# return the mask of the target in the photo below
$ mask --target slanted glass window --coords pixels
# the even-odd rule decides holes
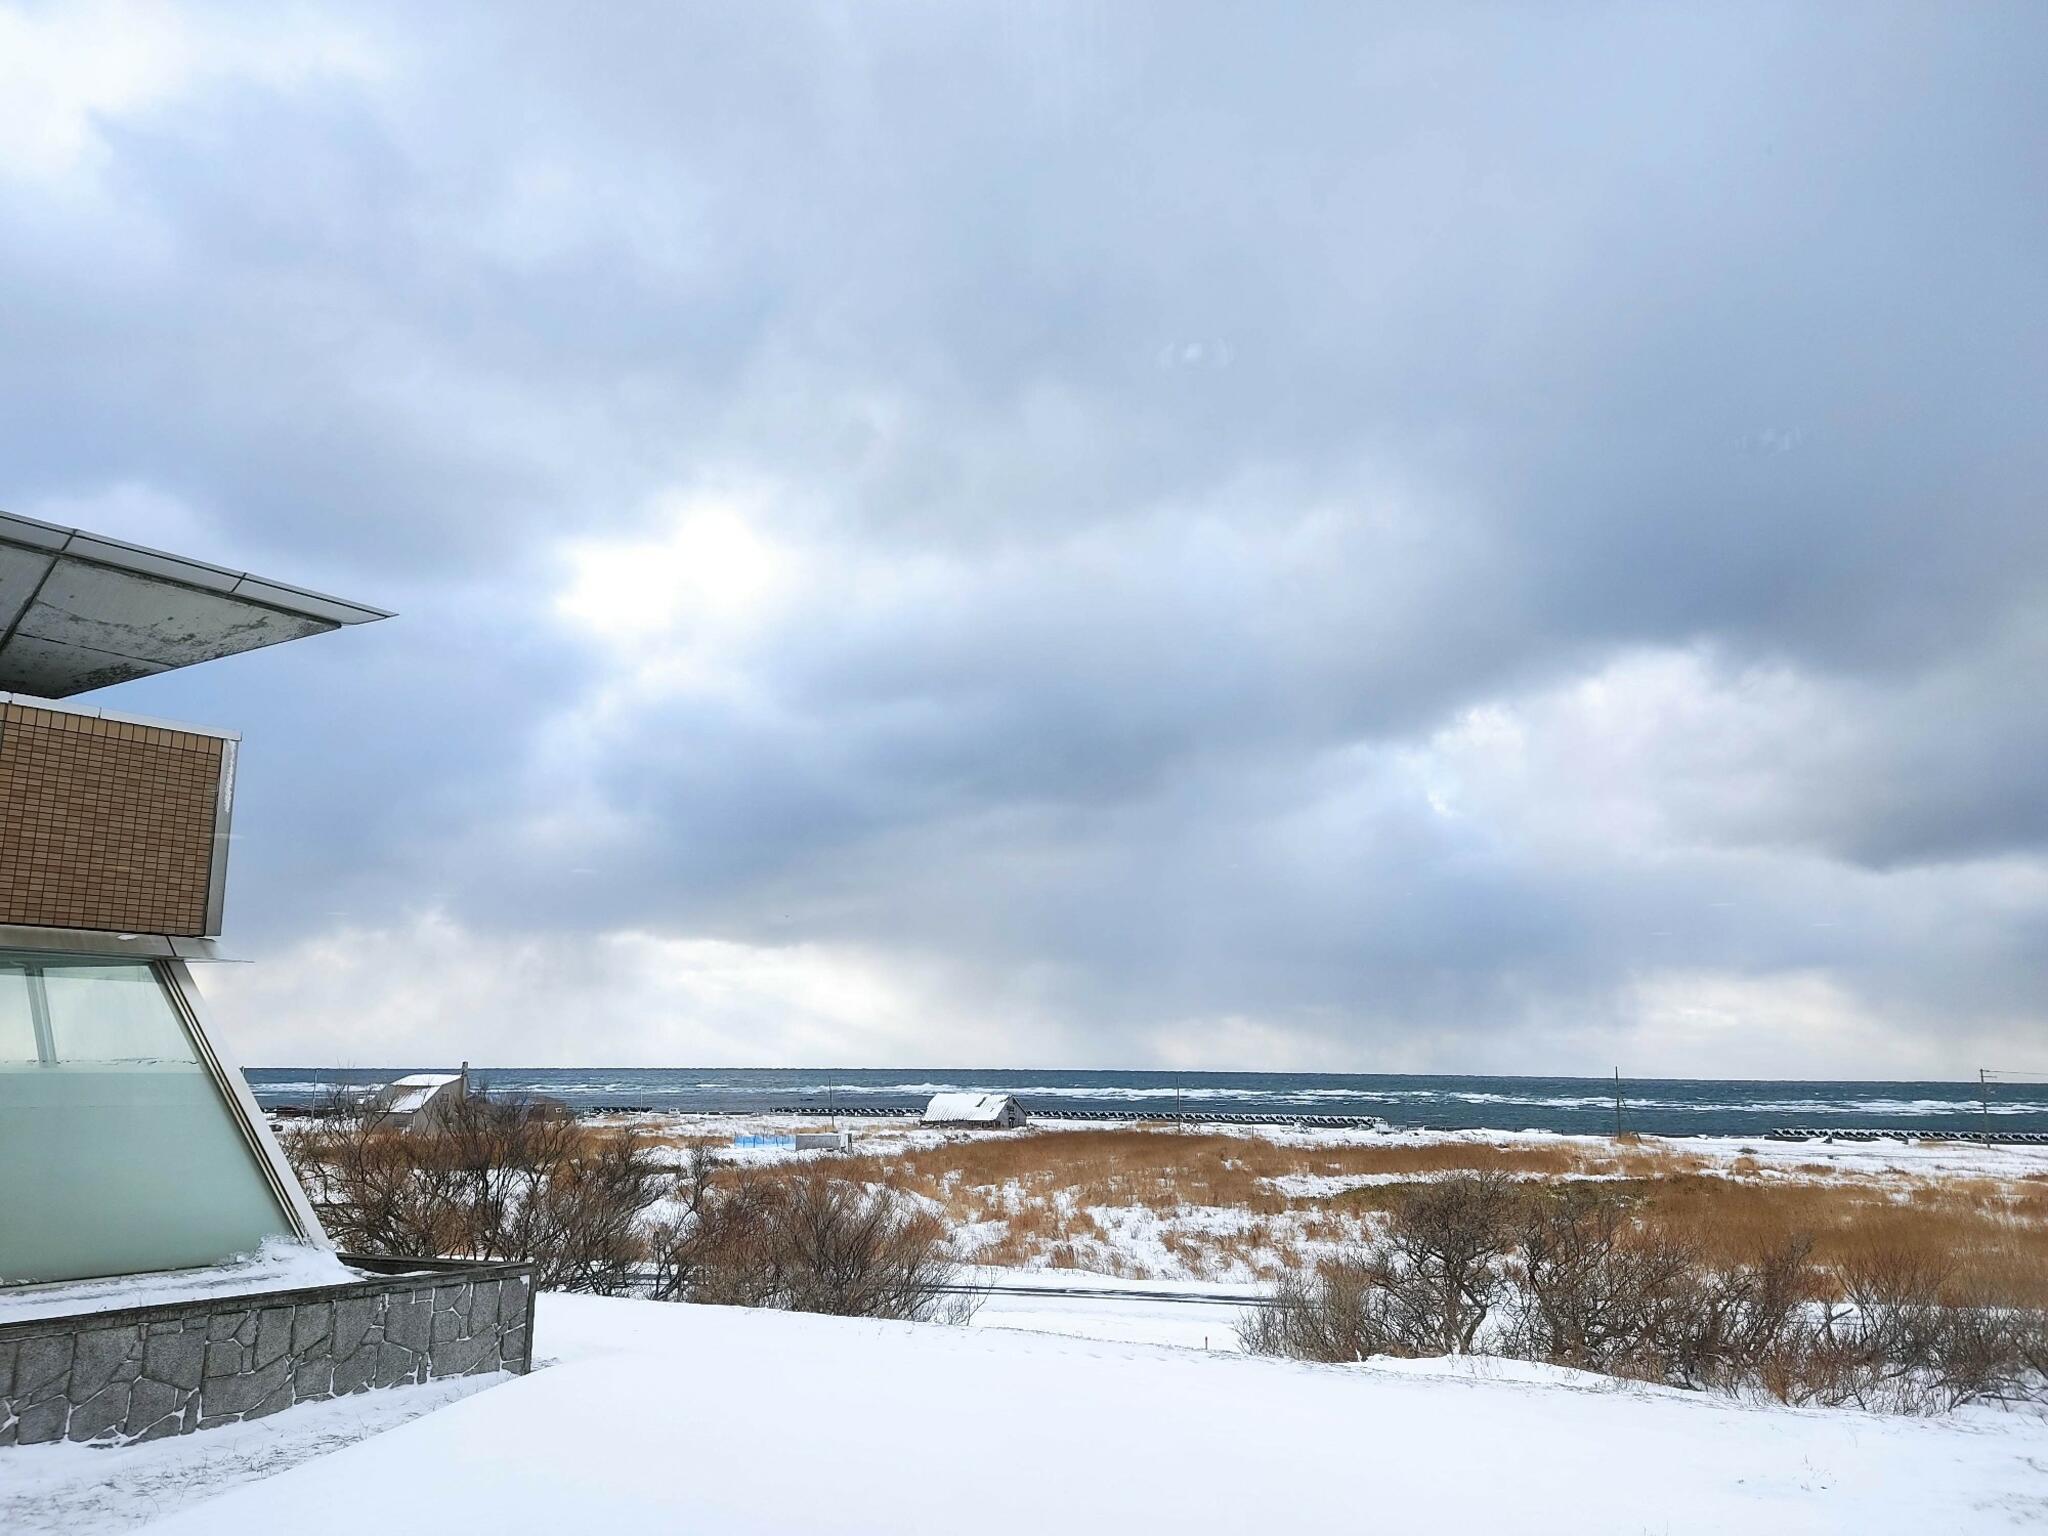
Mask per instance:
[[[58,1062],[196,1062],[194,1047],[152,966],[147,964],[60,963],[41,967],[55,1057]]]
[[[0,956],[0,1267],[0,1283],[98,1277],[215,1263],[294,1230],[255,1151],[188,1029],[170,974],[145,961],[74,960],[17,953]]]
[[[0,961],[0,1066],[36,1063],[40,1059],[34,1016],[30,1008],[25,969]]]

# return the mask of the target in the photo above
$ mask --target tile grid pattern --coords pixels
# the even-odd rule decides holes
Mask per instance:
[[[215,736],[10,703],[0,706],[0,923],[198,937],[205,934],[207,898],[224,742]]]

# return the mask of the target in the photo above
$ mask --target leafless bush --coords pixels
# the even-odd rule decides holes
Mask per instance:
[[[1950,1408],[1981,1400],[2015,1402],[2037,1400],[2044,1395],[2039,1343],[2048,1331],[2048,1314],[2040,1310],[1981,1305],[1955,1305],[1947,1308],[1942,1327],[1935,1337],[1931,1376],[1938,1404]]]
[[[2000,1304],[1991,1281],[1977,1282],[1911,1247],[1869,1246],[1825,1271],[1813,1264],[1810,1240],[1796,1235],[1766,1242],[1744,1261],[1713,1257],[1701,1244],[1644,1220],[1624,1199],[1583,1185],[1520,1194],[1503,1182],[1456,1178],[1427,1184],[1398,1202],[1378,1243],[1281,1285],[1271,1307],[1247,1313],[1238,1330],[1247,1350],[1334,1363],[1373,1355],[1463,1352],[1475,1348],[1697,1389],[1768,1393],[1785,1402],[1852,1405],[1892,1412],[1935,1412],[1978,1400],[2037,1401],[2048,1394],[2048,1310]],[[1507,1326],[1487,1334],[1487,1318],[1504,1300]]]
[[[296,1171],[320,1206],[324,1225],[344,1250],[383,1255],[529,1260],[535,1264],[538,1285],[616,1295],[633,1288],[636,1268],[646,1258],[642,1216],[664,1192],[669,1177],[646,1146],[629,1132],[591,1133],[549,1106],[477,1093],[455,1103],[433,1126],[405,1129],[387,1113],[358,1101],[339,1101],[321,1118],[293,1131],[285,1144]]]
[[[1504,1348],[1509,1354],[1613,1374],[1664,1375],[1654,1358],[1657,1343],[1684,1335],[1684,1316],[1699,1298],[1697,1250],[1666,1234],[1639,1231],[1624,1201],[1588,1185],[1566,1185],[1524,1200],[1517,1223],[1518,1261],[1510,1268],[1516,1287]]]
[[[1334,1261],[1307,1279],[1283,1282],[1274,1307],[1252,1311],[1239,1323],[1240,1340],[1248,1350],[1330,1361],[1357,1360],[1372,1354],[1420,1355],[1469,1352],[1506,1284],[1501,1261],[1511,1248],[1519,1199],[1514,1181],[1496,1172],[1435,1178],[1405,1193],[1393,1208],[1385,1235],[1377,1243]]]
[[[717,1214],[712,1185],[719,1165],[709,1146],[697,1144],[689,1147],[682,1170],[677,1175],[670,1190],[666,1213],[652,1222],[647,1246],[652,1264],[648,1294],[656,1300],[681,1300],[698,1284],[704,1264],[717,1245],[707,1229]]]
[[[1405,1194],[1393,1208],[1386,1239],[1372,1262],[1388,1326],[1400,1352],[1422,1354],[1468,1352],[1506,1285],[1501,1261],[1512,1248],[1519,1193],[1514,1181],[1499,1173],[1455,1174],[1425,1182]]]
[[[752,1171],[722,1178],[715,1162],[697,1151],[676,1185],[675,1213],[658,1227],[652,1244],[656,1257],[655,1295],[665,1299],[910,1320],[964,1320],[967,1308],[950,1290],[957,1274],[943,1224],[885,1188],[866,1188],[817,1168],[800,1171]]]
[[[1390,1325],[1377,1262],[1367,1255],[1337,1259],[1305,1277],[1288,1276],[1279,1283],[1272,1305],[1246,1310],[1236,1329],[1242,1346],[1249,1352],[1331,1363],[1345,1363],[1399,1351],[1400,1343]]]
[[[1675,1304],[1661,1313],[1661,1326],[1648,1336],[1636,1375],[1692,1388],[1738,1388],[1756,1381],[1775,1362],[1796,1351],[1813,1280],[1809,1263],[1810,1239],[1797,1235],[1764,1244],[1747,1260],[1700,1260],[1676,1291]]]
[[[1825,1306],[1805,1342],[1788,1393],[1797,1400],[1839,1403],[1892,1412],[1939,1412],[1978,1400],[2015,1401],[2041,1400],[2048,1385],[2048,1311],[1996,1304],[1970,1276],[1921,1254],[1875,1246],[1853,1253],[1838,1267],[1841,1301]]]

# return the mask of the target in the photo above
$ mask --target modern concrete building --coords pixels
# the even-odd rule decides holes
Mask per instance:
[[[388,617],[378,610],[101,537],[0,514],[0,1441],[172,1432],[356,1385],[328,1327],[297,1341],[327,1358],[326,1384],[294,1345],[295,1309],[339,1306],[305,1291],[265,1294],[261,1310],[284,1317],[283,1345],[225,1267],[201,1307],[107,1309],[108,1294],[146,1301],[193,1291],[191,1274],[287,1238],[317,1254],[327,1244],[316,1214],[209,1021],[189,964],[214,958],[225,910],[239,739],[232,731],[131,717],[78,697],[138,677]],[[490,1317],[434,1326],[432,1339],[489,1333],[489,1367],[525,1362],[527,1280],[508,1272],[491,1277]],[[387,1340],[380,1322],[361,1385],[476,1367],[484,1349],[379,1351]],[[338,1271],[376,1316],[421,1286]],[[191,1327],[220,1350],[156,1350],[170,1376],[149,1374],[144,1352]],[[250,1339],[210,1339],[222,1305],[246,1319]],[[444,1270],[427,1290],[463,1294],[479,1277]],[[500,1291],[517,1278],[520,1315],[500,1317]]]

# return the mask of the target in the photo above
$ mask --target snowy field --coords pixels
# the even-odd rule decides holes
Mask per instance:
[[[1897,1140],[1869,1142],[1643,1135],[1630,1144],[1643,1150],[1698,1158],[1731,1175],[1739,1162],[1757,1165],[1738,1176],[1815,1178],[1827,1176],[2048,1178],[2048,1146]],[[1604,1154],[1616,1145],[1609,1138],[1535,1130],[1354,1129],[1188,1122],[1187,1132],[1238,1137],[1288,1147],[1431,1147],[1445,1145],[1534,1149],[1561,1148]],[[815,1122],[794,1117],[657,1113],[586,1117],[590,1126],[628,1128],[659,1136],[711,1141],[723,1157],[746,1164],[829,1158],[835,1153],[724,1145],[739,1136],[789,1136],[799,1129],[822,1129],[828,1123],[822,1113]],[[1090,1131],[1172,1136],[1172,1129],[1125,1121],[1043,1121],[1016,1132],[925,1129],[914,1118],[844,1118],[832,1123],[852,1132],[855,1153],[881,1156],[997,1137],[1037,1137]]]
[[[1242,1356],[1235,1333],[1241,1304],[1264,1287],[1254,1274],[1192,1273],[1164,1239],[1219,1217],[1222,1207],[1165,1212],[1137,1205],[1092,1211],[1121,1276],[1074,1267],[978,1267],[961,1278],[999,1285],[962,1329],[554,1296],[540,1298],[537,1374],[367,1393],[189,1437],[119,1448],[60,1446],[0,1450],[0,1533],[340,1531],[401,1506],[411,1524],[457,1530],[576,1532],[638,1521],[645,1529],[730,1532],[953,1530],[996,1497],[1018,1505],[1017,1518],[1074,1532],[1392,1526],[1530,1532],[1969,1532],[2048,1528],[2048,1419],[1978,1407],[1938,1420],[1752,1405],[1496,1358],[1317,1366]],[[1632,1152],[1728,1180],[1874,1186],[1903,1201],[1924,1184],[1983,1181],[2025,1190],[2048,1178],[2048,1150],[1907,1143],[1821,1143],[1645,1138]],[[1287,1147],[1430,1147],[1450,1143],[1574,1152],[1573,1179],[1615,1154],[1612,1142],[1535,1132],[1386,1132],[1211,1126],[1212,1132]],[[880,1157],[988,1140],[986,1134],[927,1131],[905,1121],[855,1122],[855,1154]],[[669,1142],[788,1132],[787,1119],[656,1117],[631,1122]],[[1282,1173],[1259,1180],[1292,1207],[1410,1174]],[[759,1147],[723,1152],[750,1163],[830,1156]],[[1001,1140],[1061,1137],[1061,1127],[1006,1134]],[[278,1284],[303,1277],[272,1254]],[[955,1232],[968,1257],[984,1232]],[[1166,1136],[1111,1123],[1077,1128]]]
[[[1409,1185],[1433,1168],[1495,1166],[1517,1178],[1552,1181],[1708,1178],[1735,1187],[1792,1192],[1801,1187],[1839,1190],[1847,1206],[1897,1205],[1928,1215],[1939,1205],[1966,1206],[1975,1231],[1989,1241],[2032,1232],[2048,1254],[2041,1195],[2048,1182],[2048,1147],[1918,1142],[1777,1142],[1728,1138],[1608,1138],[1543,1132],[1371,1130],[1224,1125],[1191,1126],[1184,1140],[1170,1130],[1118,1122],[1056,1122],[1012,1132],[929,1131],[908,1120],[852,1120],[851,1176],[869,1183],[888,1182],[945,1223],[962,1262],[1024,1270],[1077,1269],[1136,1278],[1251,1283],[1308,1267],[1372,1235],[1372,1203],[1352,1198],[1376,1186]],[[635,1116],[593,1120],[652,1137],[680,1162],[686,1142],[707,1142],[722,1160],[751,1165],[841,1160],[844,1154],[733,1143],[795,1129],[789,1117]]]
[[[1338,1368],[985,1326],[968,1329],[551,1295],[541,1297],[537,1331],[545,1367],[404,1421],[435,1389],[377,1392],[237,1428],[120,1450],[37,1446],[0,1455],[0,1529],[19,1534],[147,1528],[171,1536],[340,1535],[395,1516],[409,1529],[549,1533],[584,1531],[950,1533],[994,1519],[1073,1532],[1419,1529],[1537,1533],[1965,1533],[2039,1529],[2048,1522],[2048,1428],[2038,1416],[1979,1411],[1935,1421],[1753,1406],[1503,1360],[1384,1362]],[[364,1437],[338,1447],[334,1412],[359,1414]]]

